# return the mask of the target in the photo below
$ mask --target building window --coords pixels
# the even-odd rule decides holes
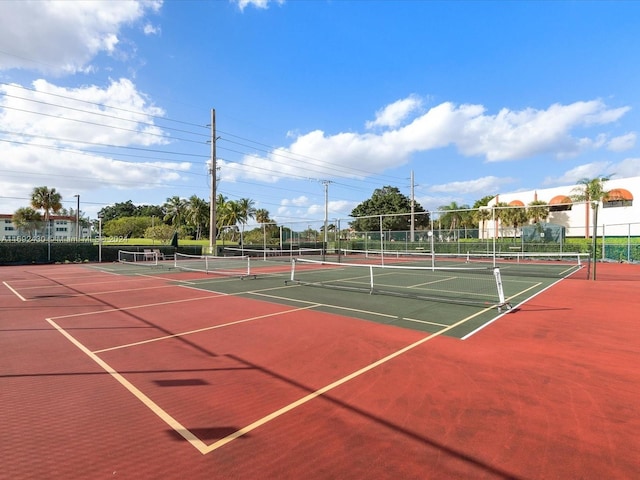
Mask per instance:
[[[603,208],[608,208],[623,207],[632,206],[633,200],[620,199],[618,200],[604,200],[603,203]]]
[[[558,195],[550,200],[549,205],[549,212],[570,211],[572,208],[572,201],[569,197],[562,195]]]
[[[623,207],[632,206],[633,200],[633,196],[628,190],[620,188],[616,188],[608,192],[607,196],[603,200],[603,208],[608,208]]]

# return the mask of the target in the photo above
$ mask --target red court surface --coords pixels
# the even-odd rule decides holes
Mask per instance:
[[[0,267],[0,446],[2,479],[282,479],[632,479],[640,472],[640,331],[638,327],[640,265],[598,264],[598,281],[566,279],[464,340],[394,327],[302,308],[187,288],[159,278],[112,275],[73,265]]]

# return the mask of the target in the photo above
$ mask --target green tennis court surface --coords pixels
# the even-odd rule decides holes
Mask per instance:
[[[375,253],[320,257],[319,252],[313,252],[309,258],[293,257],[285,252],[280,256],[258,256],[211,257],[185,256],[172,260],[153,262],[123,262],[99,267],[118,274],[157,276],[169,279],[181,286],[299,307],[309,307],[320,311],[437,334],[464,338],[503,315],[517,315],[517,306],[565,277],[586,278],[586,269],[574,258],[522,258],[512,257],[489,261],[481,255],[474,257],[465,256],[429,257],[430,263],[425,263],[425,258],[376,257]],[[496,278],[496,266],[500,277]]]

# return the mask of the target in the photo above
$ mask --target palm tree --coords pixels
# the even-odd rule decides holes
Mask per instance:
[[[205,200],[200,198],[196,195],[192,195],[187,202],[186,215],[186,222],[196,230],[196,240],[201,240],[202,232],[206,226],[209,219],[209,204]]]
[[[510,220],[508,212],[509,208],[508,204],[505,202],[499,202],[495,204],[493,211],[493,216],[495,221],[499,222],[501,228],[500,229],[501,236],[503,236],[502,233],[504,226],[510,224]]]
[[[174,197],[167,198],[167,200],[163,206],[163,208],[166,213],[164,217],[164,221],[170,221],[176,230],[180,228],[184,223],[186,219],[187,209],[188,204],[186,200],[181,198],[178,196],[172,196]]]
[[[254,218],[256,214],[255,203],[253,200],[246,198],[242,198],[237,202],[239,207],[240,215],[239,219],[242,228],[241,233],[241,243],[244,243],[243,237],[244,231],[244,227],[247,223],[250,218]]]
[[[534,223],[538,223],[543,220],[547,219],[549,215],[550,209],[549,205],[545,201],[541,200],[534,200],[528,204],[526,212],[528,219],[533,220]]]
[[[495,196],[488,195],[474,202],[473,209],[474,209],[473,214],[474,225],[477,224],[479,229],[479,238],[485,238],[486,229],[486,225],[487,221],[491,219],[493,215],[492,210],[489,206],[488,208],[488,204]]]
[[[246,224],[250,218],[254,218],[256,214],[255,202],[253,200],[246,198],[242,198],[237,202],[240,214],[239,220],[241,224]]]
[[[515,241],[517,235],[517,231],[518,227],[524,224],[528,221],[528,217],[525,208],[517,206],[511,206],[505,209],[504,209],[501,215],[501,219],[506,223],[513,227],[513,237]]]
[[[255,218],[258,223],[262,224],[271,223],[270,215],[267,209],[257,209],[255,212]]]
[[[608,196],[609,192],[605,190],[604,184],[611,178],[608,176],[603,176],[590,179],[585,177],[577,182],[579,186],[574,188],[572,198],[574,201],[585,202],[586,209],[590,205],[593,211],[593,231],[592,240],[593,272],[592,280],[596,280],[596,251],[597,229],[598,206],[600,202]],[[586,230],[585,237],[588,238],[588,211],[587,209],[586,222]]]
[[[449,205],[444,206],[440,206],[439,210],[446,212],[440,216],[440,221],[446,228],[448,227],[450,232],[455,231],[460,227],[463,221],[463,214],[461,210],[469,207],[467,206],[459,206],[456,201],[452,201]]]
[[[44,210],[44,220],[46,223],[50,233],[51,232],[50,219],[52,213],[58,213],[62,208],[61,202],[62,198],[55,188],[50,188],[44,186],[34,188],[31,197],[31,205],[35,210]]]
[[[13,215],[12,220],[13,224],[20,230],[27,231],[29,236],[33,238],[37,229],[38,224],[43,220],[41,214],[32,208],[28,207],[24,207],[18,209]]]

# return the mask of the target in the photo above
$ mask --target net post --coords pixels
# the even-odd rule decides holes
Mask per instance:
[[[500,268],[498,267],[494,267],[493,272],[496,283],[497,291],[498,295],[499,303],[497,307],[499,312],[501,312],[503,307],[510,311],[511,305],[507,302],[505,296],[501,277]]]
[[[369,267],[370,279],[370,294],[373,294],[374,290],[374,279],[373,270],[373,266],[370,265]]]
[[[294,258],[292,258],[291,262],[292,264],[290,281],[293,282],[295,282],[295,275],[296,259]]]

